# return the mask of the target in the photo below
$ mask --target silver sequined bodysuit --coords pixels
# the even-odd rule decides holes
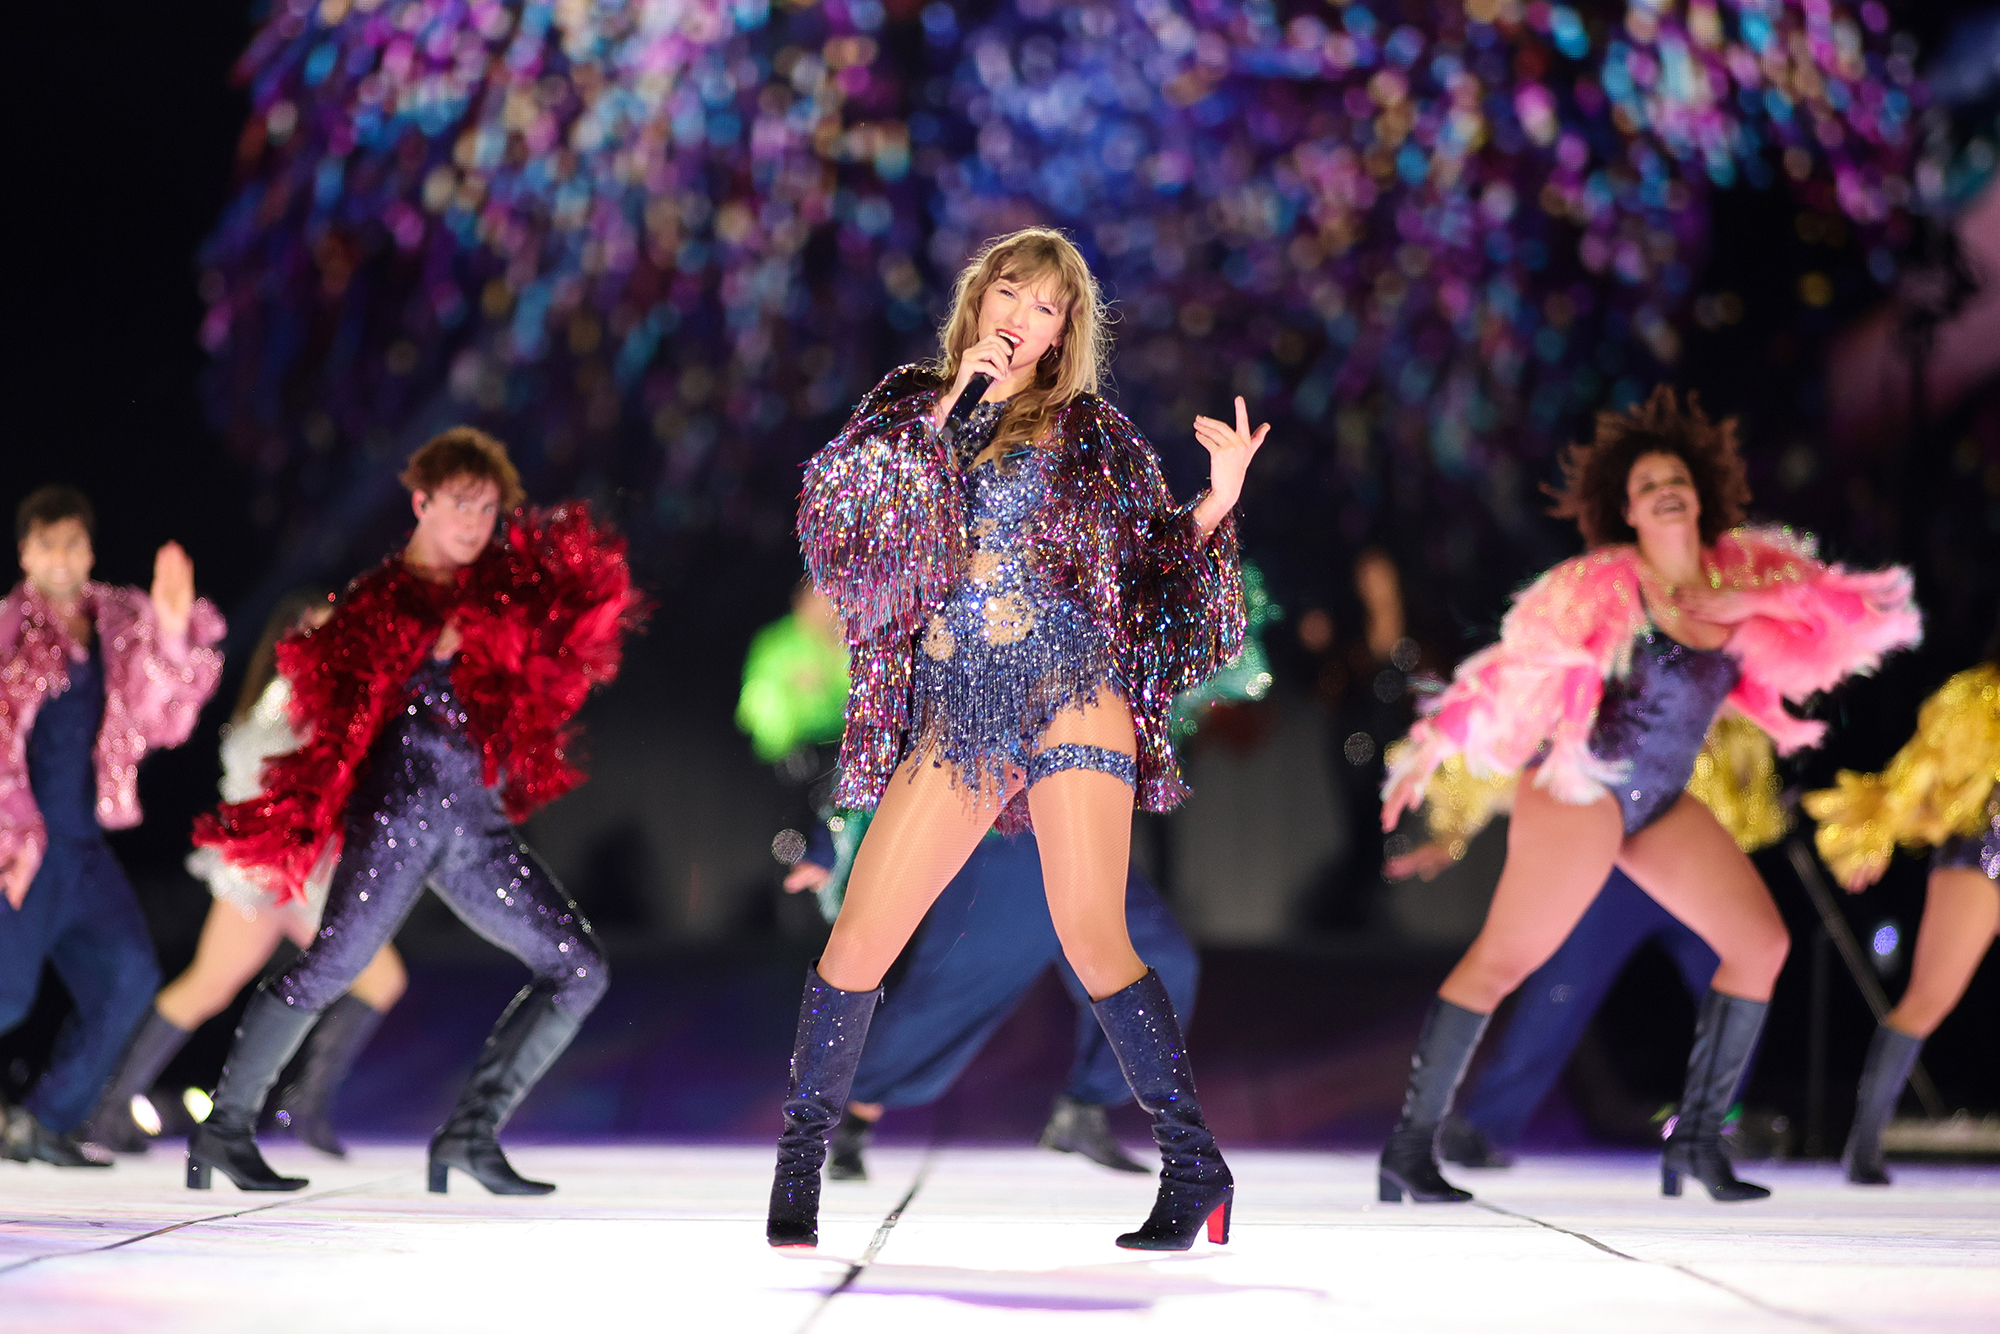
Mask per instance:
[[[1070,745],[1040,748],[1040,739],[1055,715],[1096,698],[1101,688],[1124,695],[1110,644],[1087,609],[1051,585],[1038,568],[1026,527],[1045,496],[1050,455],[1027,445],[969,468],[964,466],[993,436],[1005,403],[983,403],[974,410],[953,442],[961,466],[972,552],[966,571],[921,632],[912,683],[911,748],[954,766],[959,780],[982,791],[998,791],[1011,769],[1020,768],[1030,784],[1061,770],[1090,768],[1134,783],[1133,757],[1097,747]]]

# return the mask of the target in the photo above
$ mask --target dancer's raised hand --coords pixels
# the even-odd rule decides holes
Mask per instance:
[[[157,551],[150,596],[157,623],[163,636],[170,639],[179,639],[185,636],[189,626],[194,598],[193,564],[190,557],[178,543],[169,541]]]

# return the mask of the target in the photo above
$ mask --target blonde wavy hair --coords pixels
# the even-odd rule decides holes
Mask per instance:
[[[1051,280],[1066,313],[1062,334],[1036,366],[1031,384],[1010,401],[990,448],[1002,449],[1017,443],[1039,441],[1051,428],[1056,415],[1082,394],[1097,394],[1109,350],[1108,313],[1096,281],[1078,249],[1062,231],[1040,227],[1024,229],[990,240],[957,277],[950,314],[940,329],[941,358],[934,366],[948,384],[956,377],[962,355],[977,341],[978,312],[988,287],[1001,280],[1029,285]]]

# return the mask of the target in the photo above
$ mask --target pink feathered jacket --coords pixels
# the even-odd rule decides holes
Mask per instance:
[[[130,828],[142,819],[136,791],[136,766],[149,750],[179,745],[191,734],[201,708],[219,682],[223,655],[214,647],[226,632],[223,618],[208,600],[196,600],[184,643],[161,638],[150,598],[145,591],[92,582],[86,585],[79,608],[94,621],[104,670],[105,704],[94,752],[97,821],[104,828]],[[75,642],[46,599],[23,582],[0,602],[0,865],[26,847],[38,857],[46,845],[46,831],[30,787],[25,747],[42,703],[69,688],[68,663],[83,660],[88,648]]]
[[[1622,778],[1623,765],[1599,759],[1588,746],[1606,681],[1628,671],[1635,639],[1646,624],[1636,546],[1603,547],[1554,567],[1521,592],[1502,623],[1500,640],[1461,663],[1450,686],[1431,703],[1390,766],[1385,793],[1411,774],[1424,783],[1446,757],[1460,753],[1476,777],[1519,773],[1548,745],[1535,781],[1567,804],[1589,804]],[[1783,754],[1820,743],[1826,724],[1794,717],[1785,707],[1876,667],[1887,653],[1918,643],[1922,627],[1907,570],[1856,571],[1817,560],[1813,539],[1781,528],[1745,526],[1726,533],[1703,556],[1710,588],[1721,596],[1712,617],[1735,627],[1724,647],[1738,662],[1741,678],[1724,705],[1761,727]]]

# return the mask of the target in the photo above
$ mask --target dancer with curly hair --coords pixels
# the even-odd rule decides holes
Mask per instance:
[[[1117,1244],[1133,1249],[1188,1249],[1206,1222],[1212,1240],[1226,1240],[1234,1183],[1201,1114],[1184,1040],[1164,985],[1130,945],[1125,910],[1132,808],[1167,809],[1182,795],[1167,720],[1175,694],[1216,671],[1240,646],[1245,618],[1231,512],[1267,427],[1251,429],[1240,397],[1234,425],[1198,416],[1194,434],[1210,455],[1210,491],[1177,507],[1149,444],[1096,390],[1108,333],[1096,283],[1080,254],[1061,232],[1033,228],[993,241],[960,273],[937,364],[892,371],[808,466],[798,524],[812,580],[840,608],[853,658],[837,805],[874,811],[826,950],[806,980],[766,1234],[772,1246],[815,1246],[825,1137],[845,1107],[884,973],[990,826],[1035,827],[1054,928],[1139,1104],[1152,1113],[1164,1164],[1152,1215]]]
[[[282,939],[308,949],[316,936],[328,886],[330,865],[311,878],[303,896],[279,902],[223,860],[213,848],[199,848],[186,859],[189,871],[207,884],[213,897],[191,963],[159,992],[80,1137],[115,1152],[144,1153],[151,1134],[133,1118],[134,1099],[144,1096],[196,1029],[223,1010],[270,959]],[[273,1098],[276,1123],[319,1151],[339,1159],[347,1153],[331,1123],[330,1101],[357,1057],[406,986],[406,972],[393,944],[385,942],[343,995],[322,1013]],[[225,802],[247,801],[260,794],[263,761],[299,747],[289,716],[290,686],[276,670],[276,646],[285,633],[322,627],[334,611],[327,591],[298,590],[279,600],[250,659],[231,720],[223,730],[221,796]]]
[[[1723,706],[1759,725],[1784,754],[1819,742],[1825,728],[1785,710],[1920,638],[1907,571],[1856,572],[1817,560],[1811,541],[1781,529],[1739,525],[1750,495],[1732,421],[1716,423],[1663,385],[1637,409],[1600,416],[1593,441],[1569,448],[1553,513],[1576,521],[1589,551],[1548,571],[1517,597],[1495,644],[1467,659],[1410,734],[1385,783],[1384,827],[1421,802],[1434,771],[1457,755],[1476,779],[1527,771],[1515,797],[1505,865],[1481,933],[1441,986],[1419,1036],[1402,1115],[1381,1155],[1377,1193],[1383,1201],[1457,1202],[1472,1198],[1440,1176],[1435,1137],[1492,1011],[1568,937],[1615,866],[1713,948],[1720,961],[1700,1008],[1687,1079],[1662,1161],[1662,1191],[1677,1196],[1684,1176],[1696,1177],[1718,1201],[1762,1198],[1770,1192],[1735,1177],[1720,1145],[1723,1120],[1758,1035],[1790,937],[1756,869],[1711,812],[1684,790],[1708,729]]]
[[[1925,1040],[1956,1007],[2000,928],[2000,634],[1979,665],[1953,676],[1922,705],[1915,734],[1880,774],[1838,773],[1835,787],[1807,794],[1802,805],[1819,823],[1815,838],[1822,857],[1848,891],[1859,894],[1882,877],[1897,846],[1934,849],[1909,980],[1903,995],[1875,1030],[1858,1089],[1855,1118],[1841,1158],[1849,1181],[1861,1185],[1890,1185],[1880,1139]]]
[[[429,881],[466,925],[528,965],[534,976],[498,1020],[452,1113],[428,1146],[429,1190],[442,1193],[455,1167],[497,1194],[543,1194],[555,1188],[515,1174],[496,1139],[509,1114],[565,1048],[607,987],[607,966],[588,922],[511,826],[583,779],[566,755],[571,719],[591,688],[614,677],[636,605],[620,537],[597,528],[583,505],[514,513],[523,498],[518,476],[498,440],[460,426],[419,448],[402,475],[418,522],[405,547],[351,585],[327,624],[280,641],[277,667],[292,688],[290,719],[307,741],[265,764],[260,794],[222,807],[197,824],[195,840],[281,901],[301,896],[315,874],[334,866],[317,937],[290,968],[251,998],[226,1063],[210,1116],[189,1139],[188,1186],[205,1190],[218,1169],[244,1190],[298,1190],[306,1180],[274,1174],[255,1146],[256,1118],[274,1081],[325,1008],[343,994],[396,931]]]

